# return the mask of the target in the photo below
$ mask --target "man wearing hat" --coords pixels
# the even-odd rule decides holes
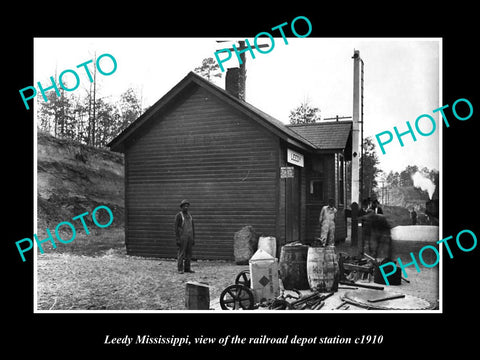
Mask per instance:
[[[176,215],[175,222],[175,227],[176,243],[178,247],[177,265],[179,273],[190,272],[188,273],[193,273],[190,266],[192,252],[192,248],[195,243],[195,235],[193,218],[188,211],[190,204],[188,200],[182,200],[180,204],[181,211]]]

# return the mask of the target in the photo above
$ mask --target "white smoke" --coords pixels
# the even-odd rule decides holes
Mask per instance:
[[[414,187],[421,188],[421,190],[427,191],[429,195],[430,200],[431,200],[436,187],[436,185],[429,179],[424,176],[419,172],[417,172],[410,177],[412,178],[414,185]]]

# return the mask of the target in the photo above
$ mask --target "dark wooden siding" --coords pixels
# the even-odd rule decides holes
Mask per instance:
[[[233,259],[233,234],[243,226],[252,225],[256,231],[275,236],[276,225],[278,184],[278,138],[244,115],[233,109],[203,88],[192,85],[182,100],[154,117],[143,134],[127,144],[126,153],[126,205],[128,209],[126,217],[126,240],[128,253],[134,255],[164,257],[176,257],[173,222],[181,200],[187,198],[191,203],[191,213],[195,221],[196,231],[196,243],[193,256],[200,259]]]

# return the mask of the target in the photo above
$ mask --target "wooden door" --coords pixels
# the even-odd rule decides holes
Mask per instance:
[[[300,180],[301,173],[298,167],[294,166],[294,178],[286,178],[286,242],[300,241],[300,190],[301,178]]]

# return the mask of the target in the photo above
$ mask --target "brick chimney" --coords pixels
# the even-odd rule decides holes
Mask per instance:
[[[225,90],[232,95],[241,100],[245,101],[246,76],[245,67],[243,63],[239,68],[231,68],[227,69],[225,81]]]

